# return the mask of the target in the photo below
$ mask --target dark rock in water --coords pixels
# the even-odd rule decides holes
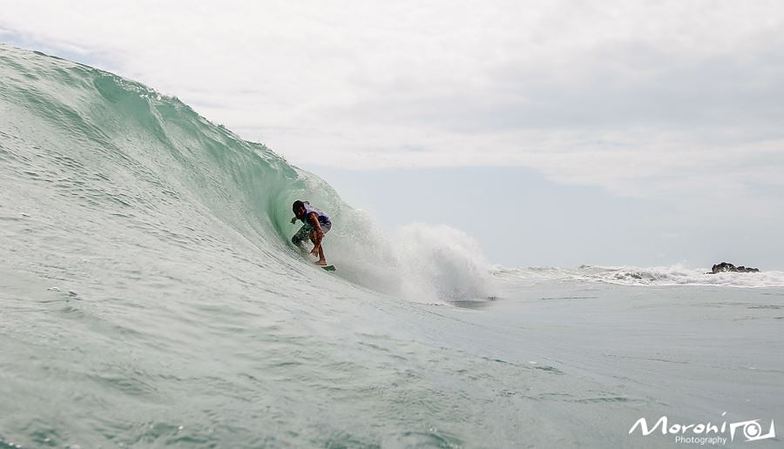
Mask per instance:
[[[725,262],[721,262],[721,263],[713,265],[712,270],[709,274],[714,274],[722,272],[759,272],[759,269],[755,268],[740,266],[736,266],[730,263]]]

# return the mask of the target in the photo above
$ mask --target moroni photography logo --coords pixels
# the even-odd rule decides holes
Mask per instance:
[[[633,424],[628,433],[631,435],[638,431],[640,435],[647,437],[655,433],[674,436],[675,443],[707,445],[724,445],[728,442],[740,441],[751,442],[775,438],[775,424],[772,418],[766,432],[760,418],[742,421],[730,422],[723,420],[717,423],[708,422],[700,423],[675,423],[670,421],[667,416],[662,416],[650,426],[648,420],[643,417],[639,419]],[[723,412],[721,416],[725,416],[727,412]]]

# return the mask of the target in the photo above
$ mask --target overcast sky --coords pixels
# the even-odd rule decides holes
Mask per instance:
[[[443,175],[457,198],[478,192],[486,208],[502,208],[499,191],[506,193],[505,202],[518,196],[515,189],[541,187],[541,197],[550,197],[571,214],[559,218],[579,221],[594,210],[606,217],[623,217],[632,203],[646,212],[619,229],[574,230],[572,235],[595,242],[574,254],[562,239],[568,228],[548,233],[548,210],[521,201],[509,218],[543,222],[537,236],[517,240],[508,250],[498,244],[496,227],[479,223],[487,218],[477,212],[464,226],[489,248],[491,258],[512,264],[614,263],[619,264],[709,264],[709,257],[747,257],[737,263],[784,267],[784,52],[784,3],[777,1],[428,1],[242,1],[200,2],[0,1],[0,41],[78,60],[140,81],[164,93],[177,96],[214,122],[221,123],[248,139],[262,142],[298,165],[323,168],[348,197],[371,204],[382,198],[405,219],[429,221],[404,205],[417,201],[388,195],[401,177]],[[616,238],[629,244],[629,250],[609,256],[605,244]],[[498,191],[485,186],[495,177],[509,182]],[[656,233],[639,248],[632,242]],[[390,212],[378,211],[382,219],[390,221]],[[362,178],[369,172],[386,176]],[[677,242],[666,236],[678,231]],[[650,245],[661,250],[654,258]]]

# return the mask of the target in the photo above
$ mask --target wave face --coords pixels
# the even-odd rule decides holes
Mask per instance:
[[[474,241],[453,228],[413,225],[392,233],[382,230],[371,218],[345,204],[331,187],[317,177],[290,164],[263,145],[244,141],[224,127],[212,124],[176,98],[168,97],[140,84],[85,65],[0,45],[0,300],[0,369],[4,379],[0,447],[68,446],[285,447],[375,447],[381,439],[396,445],[458,443],[460,424],[444,410],[433,414],[428,403],[443,394],[432,390],[431,377],[449,378],[457,367],[411,368],[444,355],[441,346],[413,343],[409,328],[422,318],[412,305],[487,297],[488,270]],[[325,242],[327,257],[339,270],[328,274],[302,258],[288,240],[299,227],[290,223],[292,201],[305,198],[331,215],[334,225]],[[470,409],[472,398],[444,393],[453,407]],[[433,424],[421,424],[426,413]]]
[[[245,141],[222,126],[215,126],[176,98],[166,97],[144,86],[109,73],[59,59],[2,47],[2,156],[10,194],[15,188],[18,194],[8,201],[21,214],[35,210],[57,211],[63,233],[83,236],[90,222],[100,222],[100,229],[89,230],[92,239],[133,237],[135,246],[147,241],[146,249],[156,246],[151,238],[161,239],[167,246],[173,241],[185,250],[236,252],[242,247],[266,269],[303,271],[299,258],[288,241],[298,227],[289,223],[291,202],[304,198],[328,212],[336,225],[324,244],[330,261],[341,267],[336,275],[371,289],[420,301],[432,301],[480,297],[487,294],[487,267],[477,246],[466,236],[453,229],[412,226],[389,237],[373,220],[343,203],[332,188],[316,176],[291,165],[262,144]],[[34,205],[17,202],[26,188]],[[448,240],[440,235],[458,236]]]
[[[523,281],[529,284],[557,281],[594,282],[619,285],[640,286],[708,286],[751,288],[771,288],[784,287],[784,272],[776,271],[765,271],[757,273],[734,273],[728,272],[709,274],[710,268],[689,268],[678,265],[666,267],[636,267],[630,266],[610,267],[583,265],[577,268],[539,267],[517,268],[506,268],[498,267],[494,269],[496,277]]]

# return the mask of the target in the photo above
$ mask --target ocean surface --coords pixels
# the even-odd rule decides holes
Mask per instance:
[[[0,45],[0,448],[520,448],[533,447],[644,448],[710,446],[758,448],[781,447],[782,437],[770,435],[772,420],[784,427],[784,272],[705,274],[705,267],[552,267],[508,268],[491,265],[471,237],[447,226],[410,225],[387,237],[369,217],[341,201],[339,194],[315,175],[294,167],[263,145],[245,141],[224,127],[212,124],[177,99],[106,72],[53,57]],[[290,204],[304,198],[331,214],[335,225],[325,240],[326,255],[339,269],[331,274],[312,265],[291,246]],[[699,440],[694,424],[741,423],[732,437],[728,429],[707,434],[724,440]],[[651,427],[665,415],[668,424],[648,435],[632,427],[643,417]]]

